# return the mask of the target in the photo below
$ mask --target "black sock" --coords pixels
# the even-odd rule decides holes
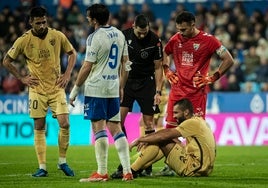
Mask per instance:
[[[148,167],[144,170],[148,173],[151,173],[152,171],[152,165]]]
[[[123,171],[123,168],[121,164],[120,163],[117,169],[119,171]]]
[[[143,170],[141,169],[137,171],[136,171],[131,168],[132,174],[134,178],[137,178],[138,176]]]
[[[155,130],[148,130],[150,131],[145,131],[145,135],[155,132]]]

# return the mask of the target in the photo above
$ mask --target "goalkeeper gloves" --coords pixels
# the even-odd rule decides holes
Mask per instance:
[[[171,71],[167,65],[163,65],[164,73],[166,77],[171,84],[177,84],[179,79],[176,73],[176,72]]]
[[[205,76],[203,75],[198,71],[193,78],[193,82],[195,87],[200,88],[206,85],[211,84],[213,83],[221,77],[221,73],[219,71],[219,70],[216,72],[211,76],[207,75]]]

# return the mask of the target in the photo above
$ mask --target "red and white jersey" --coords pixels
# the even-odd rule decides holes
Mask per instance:
[[[195,37],[191,38],[185,38],[179,33],[174,34],[164,48],[164,52],[168,55],[173,55],[174,63],[179,79],[178,84],[172,86],[173,92],[180,96],[188,96],[192,94],[197,95],[203,95],[201,94],[208,91],[201,88],[201,89],[194,87],[193,82],[193,77],[198,70],[201,74],[205,75],[208,73],[209,69],[210,60],[212,56],[221,46],[220,41],[213,36],[207,33],[200,31]]]

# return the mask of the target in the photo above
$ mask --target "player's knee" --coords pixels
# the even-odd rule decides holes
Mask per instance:
[[[60,125],[61,128],[65,129],[69,129],[70,125],[69,122],[61,122]]]

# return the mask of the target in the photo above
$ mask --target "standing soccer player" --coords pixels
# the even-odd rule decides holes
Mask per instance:
[[[195,114],[204,118],[205,120],[208,85],[211,84],[217,80],[228,71],[230,67],[235,63],[229,51],[220,43],[220,41],[210,34],[204,32],[197,29],[195,23],[195,16],[189,12],[185,11],[178,14],[176,18],[176,27],[178,31],[175,35],[172,36],[164,48],[164,56],[163,67],[166,78],[170,81],[171,87],[168,101],[166,122],[167,121],[166,128],[177,126],[177,123],[173,116],[173,107],[175,102],[182,98],[188,98],[193,104]],[[215,52],[221,60],[218,70],[212,75],[208,74],[210,66],[210,59]],[[169,68],[170,62],[171,55],[177,72],[172,72]]]
[[[148,19],[145,15],[141,14],[137,15],[134,21],[133,27],[127,29],[123,31],[128,45],[129,58],[132,63],[131,68],[127,82],[124,91],[124,97],[120,107],[122,128],[125,133],[126,133],[124,125],[125,120],[128,113],[132,111],[133,106],[135,99],[140,107],[144,124],[145,135],[155,131],[154,129],[153,118],[154,114],[159,112],[158,105],[160,102],[161,92],[163,81],[163,74],[162,63],[163,53],[161,40],[150,28]],[[123,173],[122,172],[122,168],[119,164],[117,171],[112,174],[112,178],[121,178]],[[152,167],[148,167],[142,174],[149,177],[152,173]]]
[[[58,168],[62,170],[67,176],[74,176],[74,172],[69,167],[66,162],[66,155],[69,144],[69,140],[70,132],[68,104],[66,98],[65,89],[70,79],[71,73],[75,64],[76,58],[76,51],[63,33],[54,29],[48,27],[47,22],[47,11],[42,7],[33,7],[30,12],[30,19],[29,21],[32,28],[16,40],[12,47],[7,53],[3,61],[3,65],[17,78],[23,83],[29,87],[29,103],[30,117],[34,119],[34,141],[36,153],[39,165],[39,169],[31,176],[38,177],[44,177],[48,175],[46,167],[46,140],[45,131],[46,133],[45,120],[46,114],[49,106],[53,114],[53,117],[57,118],[60,127],[58,140],[59,146],[59,157]],[[29,75],[25,76],[21,76],[19,72],[11,63],[20,55],[25,55],[27,64],[29,71]],[[63,76],[61,73],[60,58],[62,49],[69,55],[67,68]]]
[[[114,27],[107,24],[110,13],[106,6],[101,4],[95,4],[87,8],[87,18],[90,26],[94,26],[95,30],[87,39],[87,47],[85,60],[80,70],[74,86],[70,94],[70,104],[74,106],[74,101],[82,84],[85,82],[84,117],[86,119],[91,120],[93,132],[95,136],[95,153],[98,167],[97,172],[93,173],[89,178],[80,179],[80,182],[106,181],[109,179],[107,170],[108,158],[108,137],[106,127],[108,128],[115,141],[115,146],[118,152],[119,158],[123,168],[123,181],[128,181],[133,179],[130,167],[130,162],[128,142],[124,133],[121,128],[120,119],[120,96],[123,96],[123,91],[128,74],[129,67],[128,63],[128,52],[126,42],[123,33]]]

